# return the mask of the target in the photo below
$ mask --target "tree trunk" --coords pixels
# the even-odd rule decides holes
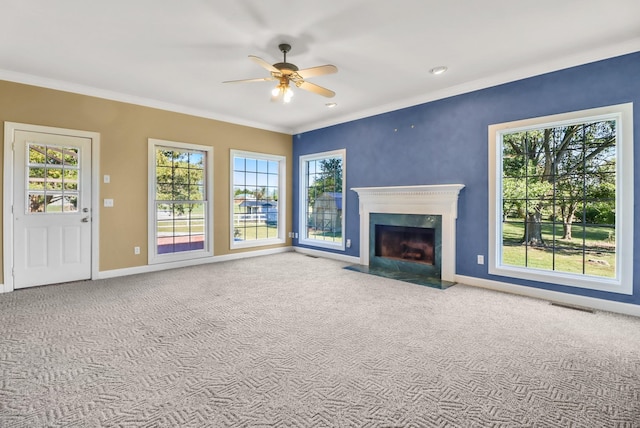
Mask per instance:
[[[574,219],[574,215],[576,208],[576,204],[570,204],[570,206],[566,208],[566,212],[563,208],[561,211],[563,216],[563,233],[562,240],[572,240],[572,223]]]
[[[541,212],[537,210],[532,212],[527,212],[525,219],[525,229],[523,239],[523,243],[532,246],[544,246],[545,244],[542,238]]]
[[[572,223],[572,219],[568,219],[564,221],[563,222],[563,234],[562,239],[565,240],[572,240],[572,234],[571,229]]]

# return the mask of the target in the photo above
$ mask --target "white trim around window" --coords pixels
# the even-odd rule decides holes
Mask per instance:
[[[488,140],[489,146],[489,274],[522,279],[629,295],[633,293],[634,182],[633,163],[634,159],[633,150],[634,143],[633,130],[633,103],[623,104],[505,123],[489,126]],[[616,152],[615,241],[616,245],[615,258],[615,277],[611,278],[582,274],[574,274],[557,271],[506,265],[502,262],[502,237],[503,207],[502,200],[503,190],[502,185],[503,159],[502,136],[509,133],[585,123],[604,121],[616,120]]]
[[[286,156],[260,153],[231,149],[230,154],[230,249],[248,248],[280,244],[285,243],[286,215],[287,210],[286,199]],[[243,216],[236,212],[237,206],[235,191],[239,188],[257,191],[264,188],[265,192],[264,201],[271,204],[276,203],[276,213],[272,208],[258,214],[247,214],[256,216],[254,236],[250,239],[240,237],[238,232],[247,232],[247,223],[246,219],[238,219]],[[262,171],[260,166],[256,166],[254,171],[247,171],[246,166],[241,169],[236,167],[235,159],[243,159],[259,165],[264,165],[266,169]],[[271,232],[275,232],[275,236],[260,237],[261,233],[267,229]],[[247,182],[247,173],[255,178],[254,182]],[[277,163],[277,178],[274,176],[273,165]],[[245,199],[257,201],[254,192],[253,196]],[[243,178],[236,178],[237,174],[243,175]],[[273,179],[278,179],[275,187]],[[274,221],[277,229],[273,231]],[[237,223],[239,220],[242,224]]]
[[[173,262],[203,258],[213,256],[213,147],[186,143],[155,139],[149,138],[148,143],[148,263],[152,264]],[[197,199],[192,200],[187,196],[184,201],[157,200],[156,177],[156,152],[158,148],[200,154],[204,157],[204,176],[200,183],[189,183],[201,188],[201,196]],[[204,238],[203,244],[199,244],[197,249],[182,250],[160,254],[158,250],[159,243],[158,238],[158,210],[157,205],[164,202],[180,204],[178,205],[196,203],[203,207],[200,221],[202,225]],[[193,222],[189,220],[175,220],[183,221],[185,225],[174,225],[174,236],[177,229],[186,227],[190,229]],[[193,192],[190,188],[188,193]]]
[[[340,149],[331,151],[300,156],[299,161],[299,243],[304,245],[344,251],[346,238],[344,240],[345,227],[346,199],[346,149]],[[309,179],[313,174],[309,174],[309,165],[315,161],[329,160],[337,158],[341,160],[341,172],[342,188],[340,191],[340,240],[334,238],[328,239],[313,238],[309,236],[309,223],[310,219],[308,199]]]

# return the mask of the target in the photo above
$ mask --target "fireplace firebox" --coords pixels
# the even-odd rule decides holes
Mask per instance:
[[[369,268],[390,272],[396,275],[412,275],[437,281],[441,281],[442,216],[438,215],[371,213],[369,219],[370,228],[369,233]]]
[[[429,265],[434,265],[435,256],[434,252],[435,248],[435,229],[430,228],[403,226],[394,226],[379,224],[375,224],[375,256],[380,257]]]

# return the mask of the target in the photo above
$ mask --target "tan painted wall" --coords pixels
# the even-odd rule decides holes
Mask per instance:
[[[249,250],[229,250],[230,222],[230,148],[287,156],[287,218],[286,231],[292,230],[292,139],[290,135],[257,129],[214,120],[81,95],[4,81],[0,81],[0,122],[14,122],[98,132],[101,136],[100,161],[100,199],[114,198],[114,208],[100,207],[100,251],[99,270],[103,271],[147,265],[147,157],[148,137],[214,147],[214,256]],[[104,184],[101,177],[106,174],[111,176],[111,184]],[[134,255],[133,246],[141,246],[141,255]],[[3,151],[0,149],[0,169],[3,168]],[[289,238],[285,245],[292,245]],[[0,264],[2,251],[0,247]]]

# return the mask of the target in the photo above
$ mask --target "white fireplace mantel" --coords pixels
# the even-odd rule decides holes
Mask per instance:
[[[360,264],[369,266],[369,241],[370,213],[402,214],[441,215],[442,219],[441,279],[454,282],[455,268],[456,225],[458,196],[461,189],[466,187],[462,184],[446,184],[444,185],[426,185],[352,188],[359,195],[360,229]]]

